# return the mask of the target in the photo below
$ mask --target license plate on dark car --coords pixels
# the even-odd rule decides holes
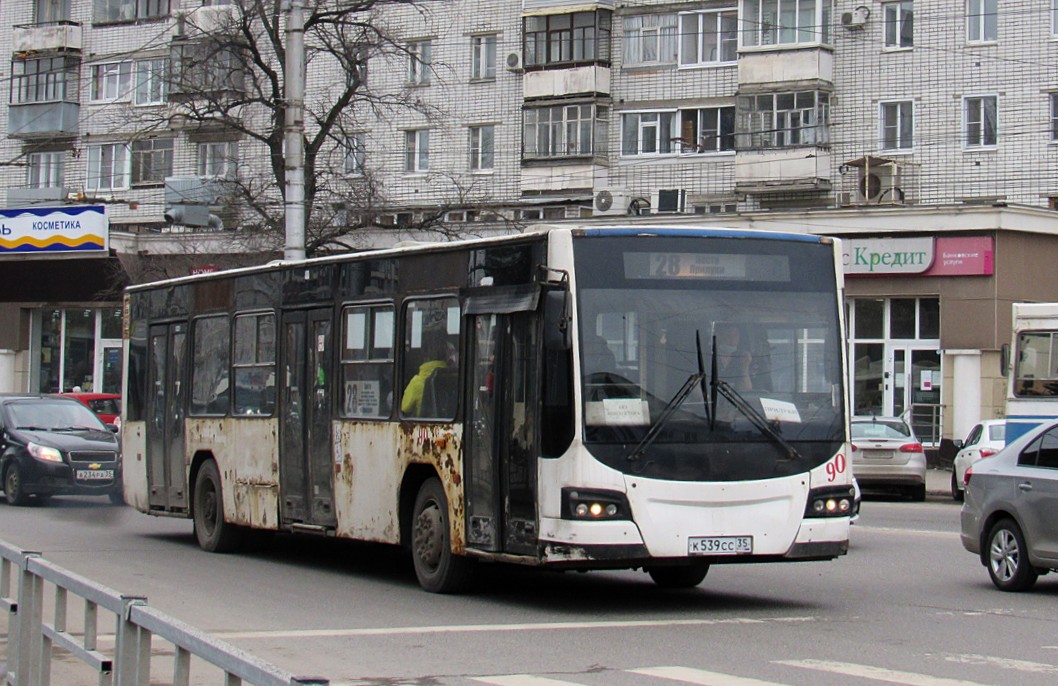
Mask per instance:
[[[114,469],[109,469],[89,470],[83,469],[79,469],[75,471],[75,476],[78,481],[105,481],[114,479]]]

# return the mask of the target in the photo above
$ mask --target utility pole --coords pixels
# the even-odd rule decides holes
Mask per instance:
[[[302,260],[306,258],[304,136],[305,49],[304,40],[304,11],[303,0],[286,0],[287,17],[286,21],[285,102],[284,140],[285,146],[285,242],[284,259],[289,260]]]

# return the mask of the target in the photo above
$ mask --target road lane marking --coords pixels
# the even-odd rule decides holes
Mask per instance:
[[[786,660],[773,662],[778,664],[863,678],[906,686],[986,686],[980,683],[942,677],[938,677],[871,666],[850,663],[810,659],[808,660]]]
[[[270,631],[212,631],[211,635],[229,640],[234,639],[310,638],[360,636],[386,636],[390,635],[499,632],[610,629],[695,626],[751,625],[774,623],[794,623],[818,621],[817,617],[777,617],[764,619],[744,618],[714,619],[598,621],[539,623],[391,627],[344,629],[317,629]]]
[[[522,675],[512,675],[481,677],[475,677],[471,680],[498,686],[584,686],[576,682],[572,682],[528,675]]]
[[[670,666],[627,670],[629,672],[678,681],[699,686],[785,686],[780,683],[749,678],[697,669],[682,667]]]
[[[945,660],[967,664],[993,666],[1011,670],[1042,674],[1058,674],[1058,666],[1050,664],[1013,659],[971,654],[946,656]]]
[[[897,534],[904,535],[927,536],[950,538],[948,537],[960,538],[960,532],[956,531],[948,531],[908,529],[893,527],[885,527],[854,524],[851,530],[853,533],[857,531],[864,531],[870,533]]]

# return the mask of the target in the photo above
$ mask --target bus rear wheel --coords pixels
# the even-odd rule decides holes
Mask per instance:
[[[415,572],[421,587],[428,592],[441,593],[454,593],[466,590],[472,581],[473,560],[453,554],[451,549],[450,530],[447,499],[440,481],[434,477],[424,482],[417,495],[413,512],[411,548]]]
[[[671,566],[649,567],[645,569],[658,587],[667,589],[690,588],[698,586],[705,578],[709,570],[709,564],[695,564],[686,566]]]
[[[224,518],[221,479],[215,462],[210,460],[202,464],[196,477],[193,495],[193,512],[194,532],[199,546],[205,551],[220,553],[231,552],[237,549],[241,543],[242,531],[235,525],[226,522]]]

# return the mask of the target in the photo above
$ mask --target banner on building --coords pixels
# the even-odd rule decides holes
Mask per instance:
[[[72,252],[81,254],[94,252],[107,254],[109,233],[108,220],[105,206],[70,206],[65,207],[9,209],[0,211],[0,255],[19,254],[46,254]]]

